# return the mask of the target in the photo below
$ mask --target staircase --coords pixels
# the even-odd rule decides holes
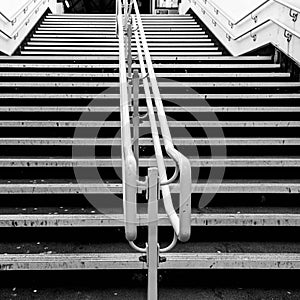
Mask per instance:
[[[0,57],[1,78],[0,85],[1,99],[0,114],[1,180],[0,184],[1,202],[0,228],[3,233],[0,246],[0,269],[7,270],[146,269],[146,263],[140,261],[141,254],[134,252],[126,243],[123,230],[120,135],[118,40],[115,35],[115,15],[54,15],[48,14],[22,48],[20,56]],[[174,143],[181,152],[190,158],[193,178],[193,192],[192,237],[190,243],[177,245],[172,252],[163,255],[167,260],[159,264],[159,269],[300,269],[300,250],[298,238],[288,233],[300,226],[300,212],[298,200],[300,189],[299,177],[295,171],[300,166],[299,149],[300,105],[300,82],[271,56],[229,56],[213,42],[212,37],[189,15],[143,15],[142,18]],[[155,166],[154,151],[149,129],[149,121],[145,118],[141,124],[140,155],[140,175],[145,177],[148,166]],[[159,225],[164,227],[161,244],[169,242],[172,235],[164,209],[160,207]],[[141,226],[148,224],[144,195],[139,194],[139,222]],[[147,112],[142,89],[140,114]],[[170,176],[173,171],[173,162],[167,158],[166,163]],[[137,243],[143,245],[146,239],[142,229]],[[178,184],[171,184],[174,195],[178,193]],[[132,68],[140,68],[135,62]],[[137,47],[133,44],[134,56]]]

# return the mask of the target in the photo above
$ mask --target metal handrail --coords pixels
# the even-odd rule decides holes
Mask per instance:
[[[119,63],[120,95],[120,111],[121,123],[122,155],[122,170],[123,192],[123,202],[125,221],[125,233],[128,241],[134,241],[137,236],[137,209],[136,205],[137,189],[137,164],[132,148],[132,143],[130,126],[129,105],[129,100],[126,67],[126,60],[123,23],[122,3],[121,0],[117,0],[117,21],[119,45]]]
[[[15,13],[14,14],[11,18],[10,18],[4,14],[5,13],[0,12],[0,15],[9,22],[13,24],[15,23],[15,20],[20,13],[25,10],[26,10],[26,9],[33,1],[34,3],[38,0],[29,0]]]
[[[270,18],[259,24],[253,28],[243,33],[238,36],[232,37],[233,40],[237,40],[257,29],[270,22],[274,23],[283,29],[287,32],[300,39],[300,34],[293,30],[288,27],[282,23],[278,21],[271,18]]]
[[[211,3],[209,4],[215,8],[216,15],[219,12],[229,21],[231,26],[237,25],[238,24],[248,17],[252,15],[255,11],[259,9],[271,1],[275,1],[273,0],[266,0],[257,7],[255,8],[250,12],[244,15],[244,16],[237,20],[236,21],[231,18],[225,11],[212,1],[207,0],[203,0],[204,3]]]
[[[7,34],[7,33],[0,29],[0,33],[6,36],[7,38],[12,39],[16,37],[17,37],[19,30],[23,27],[24,23],[27,23],[28,21],[36,11],[37,10],[41,7],[40,6],[46,3],[46,0],[41,0],[34,8],[29,15],[24,20],[14,31],[11,35]]]
[[[136,42],[141,71],[143,79],[145,96],[146,96],[146,102],[148,111],[148,115],[150,123],[152,136],[155,152],[159,173],[160,178],[160,182],[168,181],[167,178],[166,170],[164,162],[164,159],[161,147],[159,134],[156,121],[154,110],[152,103],[152,99],[148,79],[145,75],[146,73],[146,69],[144,61],[141,47],[140,43],[140,39],[138,31],[136,29],[135,34]],[[179,221],[177,217],[176,213],[173,207],[168,204],[172,202],[172,200],[169,185],[164,185],[166,186],[161,186],[163,195],[164,202],[168,216],[169,216],[172,224],[177,235],[179,234]],[[136,28],[136,22],[133,17],[133,24]]]
[[[252,10],[239,19],[237,20],[233,20],[225,11],[212,1],[207,0],[203,0],[203,1],[206,5],[207,2],[211,4],[210,5],[214,7],[216,13],[220,12],[229,22],[229,25],[232,26],[238,25],[240,23],[248,17],[252,15],[253,13],[261,8],[266,5],[268,5],[272,2],[274,2],[282,5],[298,13],[300,13],[300,8],[295,7],[295,6],[290,4],[283,0],[267,0],[262,3],[257,7]]]
[[[241,38],[250,33],[250,34],[255,30],[265,25],[269,22],[273,22],[274,23],[283,29],[288,33],[293,35],[300,39],[300,34],[293,30],[288,27],[280,22],[271,18],[269,18],[261,23],[241,34],[237,36],[234,35],[230,32],[228,30],[223,24],[215,22],[226,34],[228,40],[232,40],[231,39],[235,41]],[[205,12],[209,15],[211,19],[215,21],[215,19],[211,13],[209,11],[205,10]],[[198,3],[199,6],[203,9],[204,9],[198,0],[194,0],[194,3]]]
[[[189,160],[183,155],[175,149],[168,124],[162,101],[149,50],[141,18],[136,0],[133,0],[135,11],[135,17],[133,20],[138,31],[135,32],[137,48],[141,38],[145,60],[146,62],[154,100],[157,111],[158,118],[166,152],[175,162],[179,169],[180,175],[180,216],[178,217],[174,209],[170,191],[168,185],[161,186],[165,208],[170,221],[179,240],[184,242],[188,240],[190,236],[191,197],[191,166]],[[156,156],[160,178],[160,182],[164,183],[167,179],[166,171],[165,167],[158,133],[156,125],[156,121],[152,104],[150,91],[146,99],[147,99],[148,111],[154,144],[156,152]],[[140,58],[140,64],[143,69],[143,75],[144,79],[145,91],[149,86],[145,68],[144,59],[141,55],[142,52],[140,48],[139,54]],[[138,33],[139,31],[140,37],[139,39]]]
[[[141,18],[136,0],[122,0],[117,0],[116,8],[117,12],[117,32],[119,40],[120,94],[121,115],[122,155],[122,170],[124,214],[126,237],[134,249],[138,249],[133,242],[136,238],[137,228],[136,198],[137,190],[137,186],[141,184],[138,180],[138,174],[137,169],[138,161],[132,149],[132,143],[130,127],[129,106],[131,98],[131,90],[128,83],[131,78],[131,73],[127,79],[126,68],[126,51],[130,52],[131,46],[131,26],[127,31],[127,25],[124,21],[132,20],[135,26],[134,35],[135,33],[138,52],[146,96],[148,110],[158,167],[160,182],[160,188],[162,191],[165,208],[175,233],[179,240],[184,242],[188,240],[190,236],[191,196],[191,168],[189,160],[176,150],[173,144],[166,116],[164,110],[146,39]],[[154,111],[149,84],[148,79],[150,80],[157,113],[166,151],[171,158],[175,161],[176,167],[174,175],[168,180],[155,116]],[[173,206],[170,190],[168,184],[178,178],[178,173],[180,173],[180,216],[178,217]],[[128,54],[128,72],[131,72],[131,53]],[[135,18],[131,15],[132,3],[136,13]],[[146,69],[142,52],[141,45],[142,45],[148,71]],[[175,245],[174,241],[167,249]],[[139,34],[143,43],[140,44]],[[145,250],[139,247],[139,251]],[[127,35],[125,38],[124,30]]]

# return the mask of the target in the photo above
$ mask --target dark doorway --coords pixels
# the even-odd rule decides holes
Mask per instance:
[[[150,0],[138,0],[138,3],[141,15],[142,14],[148,14],[152,13],[152,1]]]
[[[64,4],[66,14],[67,13],[89,13],[110,14],[114,14],[115,12],[116,4],[116,0],[59,0],[59,2],[63,2]],[[156,1],[154,0],[137,0],[139,6],[140,12],[140,13],[144,14],[148,14],[152,13],[152,1]]]
[[[116,4],[116,0],[59,0],[64,3],[65,12],[68,13],[79,13],[98,14],[114,14],[115,12]]]

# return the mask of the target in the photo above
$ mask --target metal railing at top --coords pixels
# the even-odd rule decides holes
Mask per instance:
[[[136,190],[136,186],[133,189],[134,181],[134,172],[136,172],[135,181],[137,185],[142,184],[138,179],[138,160],[139,156],[138,149],[138,129],[140,116],[138,114],[138,101],[140,82],[142,80],[146,97],[147,109],[147,116],[149,118],[158,170],[159,180],[159,185],[162,193],[164,206],[170,222],[174,229],[175,237],[172,243],[169,247],[160,250],[160,252],[165,252],[175,245],[177,238],[184,242],[188,240],[190,236],[191,200],[191,192],[192,188],[191,175],[191,166],[189,160],[183,155],[175,149],[170,132],[151,58],[138,6],[136,0],[124,1],[118,0],[117,9],[118,14],[117,19],[118,24],[117,27],[119,39],[120,67],[121,120],[122,124],[123,185],[125,198],[124,199],[124,210],[126,237],[131,243],[131,245],[141,252],[145,250],[134,246],[133,242],[135,235],[131,234],[137,230],[132,225],[136,220],[136,207],[131,199],[136,199],[136,195],[132,196]],[[172,177],[168,180],[157,123],[159,126],[167,155],[175,161],[175,171]],[[180,194],[179,211],[179,217],[174,208],[171,194],[169,184],[175,181],[179,177]],[[132,33],[134,33],[138,60],[139,60],[140,70],[132,70],[132,53],[131,49]],[[132,149],[130,125],[129,108],[131,104],[131,97],[133,101],[133,108],[134,154]],[[126,52],[127,56],[128,78],[126,78],[125,64]],[[132,185],[128,187],[129,175],[131,175]],[[133,6],[135,11],[135,15],[129,15]],[[156,116],[155,114],[152,100],[154,100],[156,111]],[[127,29],[125,37],[123,28]],[[124,10],[124,16],[121,14]],[[127,190],[131,188],[130,192]],[[156,120],[157,115],[158,123]]]
[[[208,3],[213,7],[216,14],[220,13],[222,15],[228,20],[228,24],[232,27],[239,24],[240,23],[250,16],[252,16],[254,12],[258,11],[260,9],[265,6],[270,4],[273,2],[277,3],[288,8],[292,11],[296,12],[297,14],[300,13],[300,8],[297,7],[283,0],[266,0],[249,12],[237,20],[233,20],[223,9],[218,6],[215,2],[207,0],[203,0],[204,4]],[[291,17],[293,17],[292,14]]]
[[[284,36],[287,40],[289,42],[291,41],[291,37],[294,36],[298,38],[300,38],[300,34],[293,30],[288,27],[282,23],[272,18],[270,18],[244,32],[239,35],[234,35],[230,32],[228,30],[223,24],[219,23],[218,24],[219,27],[226,33],[226,37],[228,41],[233,40],[235,41],[240,39],[248,34],[250,34],[253,40],[256,40],[256,34],[253,34],[253,31],[257,30],[268,24],[270,22],[274,23],[276,25],[284,30]],[[201,1],[199,0],[193,0],[193,2],[201,7],[202,13],[206,13],[212,20],[214,25],[216,26],[217,24],[214,17],[212,13],[211,14],[208,10],[204,10],[202,6],[199,2]],[[267,2],[274,1],[279,3],[283,0],[269,0],[265,2]],[[243,17],[243,19],[250,15],[249,13],[246,17]],[[284,6],[288,7],[288,3]],[[291,14],[289,16],[293,17]],[[188,0],[191,2],[192,0]],[[235,23],[238,24],[239,22]],[[208,0],[204,1],[205,2]]]

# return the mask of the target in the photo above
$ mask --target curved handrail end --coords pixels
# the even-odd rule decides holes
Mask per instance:
[[[136,160],[133,154],[129,151],[125,151],[124,155],[125,165],[125,177],[123,180],[125,194],[124,197],[125,223],[125,233],[127,241],[134,241],[137,236],[137,203],[136,199],[137,191],[137,165]]]
[[[189,240],[191,233],[191,202],[192,186],[192,182],[191,165],[189,159],[180,153],[178,151],[179,155],[179,159],[180,179],[180,200],[179,204],[180,206],[179,211],[180,225],[180,229],[178,239],[182,242],[186,242]]]

